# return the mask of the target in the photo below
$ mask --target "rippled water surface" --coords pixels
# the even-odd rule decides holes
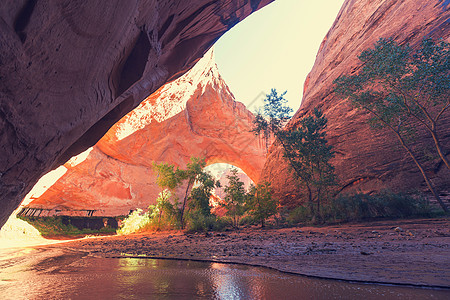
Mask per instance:
[[[337,281],[312,279],[300,276],[291,275],[263,268],[229,264],[199,262],[189,261],[128,258],[99,258],[84,256],[80,253],[57,250],[23,249],[19,251],[2,252],[3,259],[0,258],[0,299],[208,299],[378,299],[450,299],[450,290],[423,289],[417,288],[349,283]]]

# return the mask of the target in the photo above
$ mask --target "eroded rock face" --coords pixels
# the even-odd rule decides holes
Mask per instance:
[[[218,72],[211,50],[185,75],[159,89],[111,128],[92,150],[85,161],[72,168],[67,162],[68,170],[65,175],[40,197],[32,202],[26,207],[47,209],[43,215],[59,213],[86,216],[90,210],[95,210],[94,215],[113,216],[128,214],[131,209],[141,208],[146,209],[150,204],[154,204],[161,188],[156,185],[155,175],[151,168],[153,162],[167,162],[184,168],[192,156],[197,157],[205,157],[208,165],[219,162],[232,164],[244,170],[254,181],[258,180],[265,161],[266,151],[264,140],[254,136],[251,130],[254,117],[242,103],[234,101],[234,97]],[[180,189],[177,196],[181,200],[184,195],[184,189]]]
[[[348,74],[356,70],[359,65],[358,55],[364,50],[370,47],[381,37],[392,37],[400,43],[408,42],[414,47],[426,36],[435,39],[443,38],[450,42],[450,5],[448,1],[432,0],[428,1],[414,0],[397,1],[371,0],[348,0],[344,4],[335,22],[322,43],[313,68],[305,82],[305,89],[301,107],[288,126],[295,126],[301,117],[311,112],[314,107],[321,108],[328,119],[328,139],[335,148],[336,156],[333,162],[344,192],[360,190],[366,193],[388,188],[394,191],[425,188],[424,180],[413,162],[389,132],[382,132],[371,129],[366,123],[367,115],[352,108],[349,103],[335,96],[333,92],[333,80],[342,74]],[[298,200],[300,193],[298,186],[291,177],[290,172],[279,147],[274,146],[267,159],[262,178],[271,181],[279,197],[287,203]],[[441,189],[450,189],[450,173],[437,159],[429,162],[425,162],[431,178]],[[448,154],[450,154],[450,111],[441,121],[439,130]],[[418,131],[417,144],[433,146],[432,140],[422,131]]]
[[[272,1],[270,0],[228,0],[212,1],[204,0],[184,1],[146,0],[124,1],[120,0],[102,1],[49,1],[24,0],[2,2],[0,9],[0,151],[0,201],[2,208],[0,212],[0,226],[4,224],[8,216],[17,206],[36,181],[45,173],[96,143],[112,125],[165,83],[178,77],[191,67],[223,33],[252,12]]]

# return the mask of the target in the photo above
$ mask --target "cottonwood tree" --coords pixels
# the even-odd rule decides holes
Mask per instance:
[[[198,186],[192,188],[189,199],[189,208],[193,211],[197,212],[206,217],[211,215],[210,199],[212,192],[216,187],[220,187],[219,181],[216,181],[214,177],[208,172],[202,172],[197,178]]]
[[[284,125],[289,118],[289,115],[292,110],[284,104],[288,103],[283,97],[285,93],[278,95],[276,90],[272,89],[271,94],[266,96],[265,103],[263,111],[256,116],[253,131],[257,134],[273,134],[277,142],[282,146],[284,155],[293,171],[293,175],[306,190],[306,196],[311,215],[320,220],[320,209],[324,199],[328,194],[330,190],[336,183],[336,177],[334,171],[334,167],[330,164],[330,160],[334,157],[334,153],[326,138],[326,132],[327,120],[320,110],[314,109],[313,116],[306,116],[298,122],[299,126],[294,129],[283,129]]]
[[[334,156],[333,146],[329,145],[326,136],[327,119],[320,110],[315,108],[312,116],[304,116],[299,122],[299,126],[295,129],[280,131],[278,136],[284,150],[284,155],[289,161],[291,166],[295,171],[297,178],[306,188],[306,193],[311,215],[316,217],[317,221],[321,221],[321,207],[323,203],[327,198],[332,190],[337,184],[337,179],[333,168],[330,161]]]
[[[155,205],[151,205],[148,207],[149,217],[152,221],[157,223],[157,229],[160,229],[162,224],[161,224],[163,217],[166,224],[171,223],[171,221],[176,220],[177,214],[175,209],[176,205],[172,204],[170,201],[171,196],[171,192],[167,189],[160,192]],[[169,224],[172,225],[174,224]]]
[[[260,223],[262,228],[266,227],[265,226],[265,220],[269,218],[277,213],[278,201],[272,197],[272,190],[269,182],[263,182],[256,185],[252,185],[246,195],[246,209],[249,214],[252,215],[255,220]]]
[[[176,168],[172,165],[165,163],[157,164],[153,164],[154,169],[158,172],[157,181],[159,186],[173,190],[179,186],[183,183],[186,183],[185,191],[183,199],[181,203],[181,207],[179,211],[179,219],[182,230],[185,224],[184,220],[185,210],[188,201],[189,193],[194,184],[196,180],[202,173],[203,169],[206,165],[206,162],[204,158],[191,157],[191,162],[187,164],[186,170]]]
[[[245,212],[245,191],[244,184],[239,178],[237,169],[234,168],[230,170],[231,174],[227,175],[228,183],[224,189],[225,195],[224,202],[220,205],[227,209],[226,215],[232,218],[233,227],[238,228],[240,219]]]
[[[362,67],[356,75],[343,75],[335,80],[335,92],[339,95],[350,100],[354,106],[370,113],[372,117],[370,120],[371,126],[378,129],[387,128],[395,134],[399,142],[414,162],[420,171],[430,191],[440,204],[444,211],[449,211],[440,198],[433,184],[430,180],[419,158],[419,151],[415,150],[409,141],[413,138],[417,125],[425,128],[432,138],[438,155],[447,168],[450,168],[448,160],[441,144],[438,128],[439,122],[448,111],[450,107],[450,44],[443,41],[436,43],[430,39],[423,40],[419,48],[415,51],[407,45],[400,45],[392,39],[382,39],[377,40],[373,47],[362,52],[358,58],[362,63]]]

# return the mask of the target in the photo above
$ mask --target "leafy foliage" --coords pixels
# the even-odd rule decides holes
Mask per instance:
[[[321,217],[320,212],[321,203],[329,194],[332,187],[336,185],[336,176],[334,171],[334,167],[330,164],[330,160],[334,157],[334,153],[326,138],[326,134],[327,120],[320,110],[314,108],[314,115],[305,117],[301,119],[297,128],[292,130],[280,131],[278,135],[284,149],[284,155],[289,161],[296,174],[299,181],[305,185],[306,189],[307,197],[311,214],[316,216],[319,221]],[[314,209],[314,203],[316,203],[316,209]]]
[[[277,213],[277,209],[278,203],[272,196],[272,191],[270,185],[267,181],[263,183],[260,183],[255,186],[251,186],[248,193],[246,195],[246,207],[249,214],[253,217],[255,221],[261,224],[261,227],[265,227],[265,220]]]
[[[238,170],[234,168],[230,170],[231,174],[227,175],[228,185],[224,187],[225,196],[224,203],[220,204],[228,210],[226,214],[232,218],[233,227],[238,228],[239,224],[240,217],[245,213],[245,194],[244,183],[239,179],[238,174]]]
[[[329,162],[334,156],[332,148],[328,143],[326,139],[326,132],[327,120],[320,110],[314,109],[313,115],[305,117],[299,121],[297,128],[293,129],[283,129],[283,126],[289,118],[289,115],[292,110],[286,106],[286,101],[283,97],[284,93],[279,96],[273,88],[271,94],[266,96],[263,114],[258,114],[254,122],[254,127],[253,131],[257,134],[261,134],[268,135],[269,133],[274,135],[283,148],[283,155],[288,160],[289,164],[293,170],[295,178],[303,185],[306,190],[306,195],[310,210],[310,213],[320,219],[320,207],[323,200],[328,194],[330,190],[336,183],[336,177],[334,173],[334,168]],[[317,209],[313,209],[316,202]]]
[[[252,130],[256,135],[262,135],[266,142],[266,147],[268,147],[268,142],[271,136],[282,130],[283,127],[290,118],[293,110],[286,105],[287,101],[284,97],[287,91],[284,92],[279,95],[275,89],[271,89],[271,93],[266,95],[266,97],[264,101],[265,103],[262,109],[257,113],[253,122],[254,126]]]
[[[36,228],[40,233],[43,237],[66,236],[92,235],[99,234],[111,234],[116,232],[116,229],[108,226],[102,228],[98,230],[94,229],[80,229],[76,227],[70,223],[70,217],[57,216],[47,217],[38,217],[18,216],[18,218],[27,222]],[[85,219],[98,219],[98,217],[91,217]],[[69,220],[65,223],[64,219]]]
[[[193,188],[191,191],[190,196],[189,206],[190,210],[194,211],[198,211],[201,215],[207,216],[211,215],[210,197],[214,188],[220,186],[219,182],[215,180],[211,174],[206,172],[202,172],[197,178],[198,186]]]
[[[426,217],[434,215],[433,211],[424,198],[420,197],[415,197],[407,194],[397,193],[393,193],[386,190],[374,195],[359,193],[351,195],[341,195],[334,199],[324,207],[324,213],[323,215],[324,221],[333,222],[341,222],[360,221],[383,218],[393,219],[394,218],[422,217]],[[308,223],[312,222],[311,216],[307,208],[302,205],[290,211],[288,220],[291,224]]]
[[[153,169],[157,172],[158,176],[157,175],[156,181],[158,185],[159,186],[164,189],[165,188],[171,190],[173,190],[181,183],[182,179],[182,171],[178,168],[175,169],[174,165],[173,165],[163,162],[164,163],[156,164],[158,163],[153,163]]]
[[[359,57],[362,63],[360,71],[354,75],[343,75],[335,80],[335,92],[339,95],[350,100],[354,106],[370,113],[372,117],[369,123],[375,128],[389,128],[397,137],[400,143],[414,161],[421,172],[429,188],[444,210],[447,209],[440,199],[418,158],[418,152],[414,150],[408,141],[412,139],[417,125],[423,126],[430,134],[433,139],[437,153],[446,166],[450,167],[441,145],[437,127],[442,116],[450,107],[450,45],[443,41],[436,43],[429,39],[424,39],[418,50],[414,52],[408,45],[400,45],[392,39],[381,39],[375,43],[374,48],[363,51]]]
[[[132,212],[122,221],[122,225],[121,226],[117,231],[118,234],[123,235],[130,234],[138,231],[150,223],[149,213],[144,213],[143,210],[138,208]]]
[[[175,189],[183,183],[186,182],[186,186],[185,193],[183,200],[179,209],[179,222],[182,228],[184,228],[185,222],[185,210],[188,200],[190,192],[195,182],[198,178],[203,172],[203,168],[206,166],[206,162],[204,158],[199,158],[191,157],[191,162],[187,164],[186,170],[176,168],[172,165],[166,163],[162,163],[158,164],[154,163],[153,166],[157,173],[158,173],[157,180],[158,185],[163,188],[167,188],[171,190]]]
[[[177,220],[178,214],[177,205],[178,203],[173,204],[169,201],[172,196],[171,192],[167,189],[166,189],[160,192],[155,205],[151,205],[148,207],[148,211],[150,222],[155,225],[158,230],[164,227],[169,228],[173,228],[177,226]]]

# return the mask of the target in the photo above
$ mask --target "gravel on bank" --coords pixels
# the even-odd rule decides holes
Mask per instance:
[[[254,228],[248,228],[237,231],[189,234],[179,231],[137,234],[125,236],[113,236],[78,240],[56,245],[49,245],[41,247],[63,247],[67,249],[85,252],[89,255],[104,257],[125,257],[129,256],[159,258],[202,260],[218,262],[241,263],[268,267],[287,272],[304,275],[355,281],[416,285],[450,288],[450,220],[446,218],[411,220],[382,221],[358,224],[349,224],[319,227],[301,227],[265,230]]]

